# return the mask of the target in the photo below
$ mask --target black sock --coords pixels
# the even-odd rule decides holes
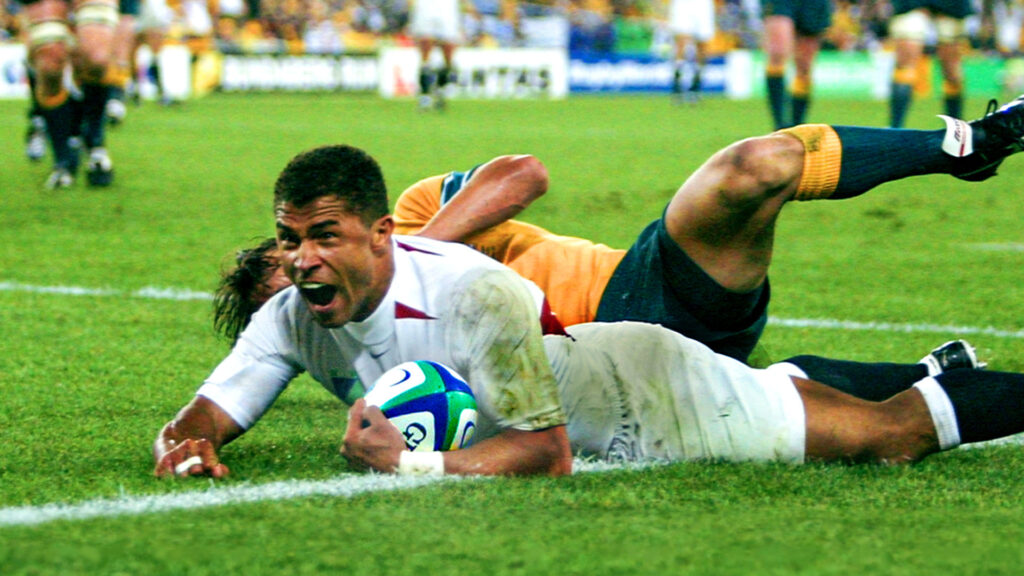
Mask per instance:
[[[883,183],[917,175],[937,173],[950,173],[955,166],[954,158],[941,149],[945,129],[927,131],[917,130],[839,126],[832,126],[839,137],[842,147],[842,158],[839,181],[835,192],[830,198],[839,199],[857,196]]]
[[[46,124],[47,132],[49,136],[56,166],[62,167],[72,172],[77,170],[78,164],[77,151],[73,151],[68,142],[72,134],[72,124],[74,120],[73,105],[70,97],[61,104],[54,108],[41,108],[41,112]]]
[[[419,79],[420,93],[424,95],[429,94],[431,91],[434,80],[433,76],[433,72],[429,67],[425,66],[420,71]]]
[[[795,125],[803,124],[809,104],[809,97],[805,96],[793,96],[791,101],[792,117],[792,124]]]
[[[890,108],[890,126],[896,128],[903,127],[906,115],[908,111],[913,97],[913,86],[909,84],[899,83],[894,83],[891,85]]]
[[[946,393],[954,408],[961,443],[969,443],[997,439],[1024,431],[1024,374],[980,370],[960,369],[943,373],[935,378]]]
[[[104,146],[105,136],[105,126],[106,120],[105,109],[109,94],[109,86],[98,84],[83,84],[82,88],[83,98],[82,110],[83,132],[83,139],[87,149]]]
[[[163,90],[161,78],[161,70],[159,64],[154,63],[149,67],[148,74],[149,79],[156,88],[159,95],[163,96]]]
[[[791,126],[791,124],[785,117],[785,104],[786,96],[785,77],[768,75],[766,79],[766,83],[769,106],[775,129],[777,130]]]
[[[446,66],[442,68],[438,73],[437,78],[437,84],[439,88],[443,88],[450,82],[452,74],[452,68]]]
[[[28,115],[30,119],[42,116],[42,111],[37,100],[36,95],[37,78],[33,68],[30,66],[26,66],[26,73],[29,85],[30,103],[30,107],[28,111]]]
[[[962,118],[962,111],[963,99],[962,95],[954,95],[952,96],[945,96],[944,103],[945,115],[958,119]]]
[[[802,369],[810,379],[817,381],[862,399],[874,401],[882,401],[913,386],[917,382],[928,375],[927,367],[922,364],[868,363],[838,360],[808,355],[800,355],[784,361],[795,365]]]

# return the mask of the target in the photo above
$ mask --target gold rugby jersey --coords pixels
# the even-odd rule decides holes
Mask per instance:
[[[465,243],[477,250],[505,264],[540,287],[546,295],[552,311],[564,326],[593,321],[603,294],[610,278],[627,251],[579,238],[557,235],[537,226],[512,219],[487,229],[468,238]],[[469,171],[444,174],[423,179],[406,189],[397,200],[394,215],[397,234],[415,234],[449,201],[459,192],[473,172]]]

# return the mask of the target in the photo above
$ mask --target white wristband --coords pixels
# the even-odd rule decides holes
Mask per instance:
[[[200,465],[204,462],[200,456],[193,456],[179,463],[174,469],[175,475],[180,476],[186,474],[191,467],[196,465]]]
[[[400,455],[397,471],[398,475],[427,476],[441,476],[445,474],[443,452],[436,451],[422,452],[402,451]]]

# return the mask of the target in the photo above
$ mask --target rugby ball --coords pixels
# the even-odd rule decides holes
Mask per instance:
[[[409,451],[443,451],[454,450],[464,447],[471,439],[475,430],[477,414],[475,397],[467,384],[453,369],[436,362],[420,360],[400,364],[392,368],[379,377],[365,396],[366,404],[380,407],[384,415],[403,433]]]

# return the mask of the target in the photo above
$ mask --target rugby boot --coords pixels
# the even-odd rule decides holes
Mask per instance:
[[[998,109],[996,100],[990,100],[984,117],[970,122],[965,122],[946,116],[941,116],[947,124],[947,133],[942,148],[949,154],[960,157],[960,165],[951,175],[966,181],[982,181],[996,174],[998,167],[1006,157],[1024,150],[1024,94]]]
[[[51,173],[45,182],[44,187],[48,190],[53,190],[69,188],[74,184],[74,175],[66,168],[58,165]]]
[[[986,364],[978,361],[975,349],[967,342],[963,340],[954,340],[945,343],[936,348],[918,362],[927,366],[929,376],[936,376],[950,370],[965,368],[970,369],[984,369]]]
[[[101,187],[111,186],[114,176],[112,162],[105,148],[99,147],[90,149],[86,170],[87,181],[90,186]]]

